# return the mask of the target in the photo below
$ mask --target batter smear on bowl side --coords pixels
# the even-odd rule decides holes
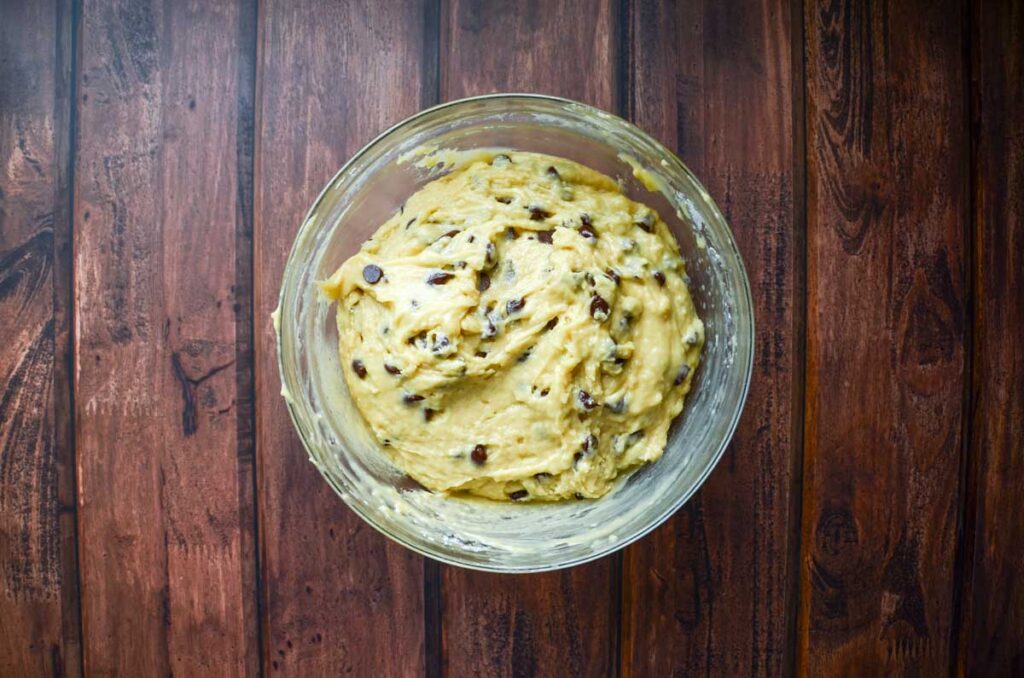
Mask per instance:
[[[705,333],[687,287],[688,280],[675,238],[655,211],[624,196],[613,179],[566,159],[541,154],[494,151],[424,186],[320,287],[329,298],[336,300],[341,362],[354,403],[393,462],[428,489],[441,492],[465,492],[494,499],[516,501],[597,498],[608,492],[620,474],[661,457],[671,421],[680,413],[700,357]]]

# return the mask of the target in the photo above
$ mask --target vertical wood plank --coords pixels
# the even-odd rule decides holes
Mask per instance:
[[[253,83],[254,7],[249,1],[148,3],[111,0],[85,3],[82,16],[78,94],[78,148],[75,179],[76,398],[84,651],[85,670],[96,675],[252,675],[258,672],[252,508],[253,467],[244,393],[237,391],[250,367],[237,348],[246,344],[237,320],[250,302],[245,235],[249,171],[246,167]]]
[[[907,671],[935,676],[950,670],[955,549],[965,381],[967,157],[963,4],[951,1],[806,3],[808,187],[808,273],[807,414],[804,474],[799,667],[812,674],[889,674]]]
[[[975,134],[973,165],[974,269],[973,397],[970,449],[968,460],[968,497],[966,567],[958,669],[960,675],[1024,675],[1024,580],[1020,577],[1024,557],[1024,526],[1019,505],[1024,493],[1024,354],[1024,231],[1024,3],[1017,2],[975,3],[972,9],[972,124]]]
[[[420,675],[424,668],[423,559],[384,538],[346,508],[310,463],[296,435],[282,399],[270,313],[276,308],[284,264],[300,222],[321,188],[355,151],[385,128],[418,110],[434,92],[433,60],[424,61],[426,30],[426,2],[396,3],[349,2],[341,3],[266,1],[260,7],[260,93],[258,108],[255,228],[255,303],[257,386],[257,435],[265,669],[276,675]]]
[[[715,1],[682,3],[636,0],[630,4],[631,59],[630,118],[674,149],[703,182],[722,209],[743,254],[754,295],[757,334],[754,373],[744,414],[731,446],[699,494],[661,528],[626,551],[623,582],[623,675],[781,675],[787,671],[789,614],[795,604],[793,587],[796,514],[792,491],[801,438],[803,234],[801,206],[802,154],[793,117],[800,114],[801,73],[793,67],[793,50],[802,50],[801,17],[787,3]]]
[[[81,675],[81,657],[76,548],[74,455],[72,445],[70,324],[71,272],[69,177],[71,138],[72,19],[70,2],[31,3],[1,2],[0,7],[0,241],[0,675]]]
[[[617,659],[619,575],[617,556],[566,571],[539,575],[493,575],[444,566],[442,573],[442,631],[443,667],[446,675],[558,675],[591,676],[614,674]],[[608,0],[593,3],[580,0],[552,3],[453,0],[442,3],[441,38],[441,97],[446,100],[498,91],[529,91],[566,96],[609,110],[616,109],[618,44],[615,26],[617,8]]]

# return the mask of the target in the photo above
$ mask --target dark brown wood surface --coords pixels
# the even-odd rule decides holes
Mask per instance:
[[[290,1],[0,0],[0,675],[789,675],[1018,675],[1024,667],[1024,385],[1024,4],[1018,1],[822,2],[607,0]],[[386,540],[345,507],[307,461],[283,405],[270,322],[288,249],[310,201],[347,158],[379,131],[426,106],[463,96],[509,90],[562,94],[626,116],[678,152],[723,207],[747,264],[756,310],[755,368],[747,405],[734,441],[700,493],[658,530],[623,552],[572,570],[541,575],[495,576],[439,565]]]

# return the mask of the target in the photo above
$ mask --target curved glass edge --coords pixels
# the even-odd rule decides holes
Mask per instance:
[[[345,504],[381,534],[421,555],[449,565],[485,572],[519,574],[553,571],[577,566],[599,559],[635,543],[661,525],[691,499],[717,466],[734,435],[748,397],[754,361],[755,323],[753,300],[745,264],[732,232],[719,208],[705,187],[676,154],[642,130],[623,118],[584,103],[556,96],[527,93],[494,93],[450,101],[423,110],[389,127],[360,148],[325,185],[302,220],[284,267],[276,312],[282,315],[288,301],[291,281],[283,274],[292,269],[293,259],[298,256],[298,245],[310,236],[310,230],[325,199],[342,181],[350,169],[381,142],[396,132],[440,111],[479,102],[514,99],[553,103],[588,113],[622,127],[630,135],[653,147],[694,185],[709,209],[709,215],[725,238],[721,244],[738,266],[732,268],[738,294],[737,305],[746,308],[747,314],[737,314],[738,345],[746,347],[741,391],[724,436],[715,453],[710,456],[690,488],[642,529],[578,558],[555,562],[535,567],[493,565],[457,559],[423,548],[416,542],[390,531],[356,501],[350,501],[351,490],[339,485],[339,480],[326,473],[322,464],[314,463],[318,471]],[[297,393],[298,385],[285,367],[284,356],[292,346],[291,327],[275,323],[276,346],[280,377],[285,389]],[[296,402],[286,398],[286,406],[293,424],[310,459],[314,459],[315,451],[311,445],[303,414],[298,412]],[[749,319],[745,333],[739,323],[745,318]]]

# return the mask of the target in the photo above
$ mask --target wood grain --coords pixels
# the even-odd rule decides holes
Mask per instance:
[[[620,568],[618,555],[570,571],[539,575],[495,575],[444,567],[441,602],[443,613],[442,639],[444,672],[448,675],[560,675],[589,676],[614,674],[617,659]],[[498,91],[528,91],[553,94],[581,100],[611,111],[616,109],[618,38],[614,28],[615,10],[609,0],[593,3],[577,1],[555,3],[477,2],[456,0],[441,3],[441,97],[446,100]]]
[[[256,229],[255,286],[257,428],[265,670],[277,675],[420,675],[424,669],[423,559],[382,537],[347,508],[307,460],[282,401],[270,312],[276,307],[284,263],[301,220],[321,188],[355,151],[383,129],[431,102],[436,85],[432,62],[425,62],[426,3],[332,3],[271,1],[260,5],[260,104],[258,116],[255,225]]]
[[[253,544],[251,443],[245,437],[249,412],[239,388],[249,370],[237,318],[250,302],[245,231],[253,81],[251,56],[255,10],[250,2],[198,2],[150,3],[113,0],[87,3],[82,7],[75,186],[76,418],[84,659],[85,671],[98,675],[150,675],[180,672],[192,675],[254,675],[258,670]]]
[[[972,126],[974,130],[973,178],[974,306],[972,409],[970,452],[968,459],[968,512],[964,527],[967,538],[963,618],[957,669],[960,675],[1024,675],[1024,583],[1020,571],[1024,558],[1024,524],[1018,504],[1024,495],[1024,357],[1020,348],[1024,343],[1024,68],[1024,3],[976,3],[972,10]]]
[[[69,182],[72,45],[71,2],[30,3],[4,2],[0,4],[0,225],[0,676],[81,675],[80,623],[76,555],[74,455],[71,440],[70,284],[71,270]]]
[[[794,139],[794,114],[801,111],[793,93],[801,75],[791,66],[793,51],[801,49],[800,16],[776,2],[706,2],[680,3],[636,0],[630,4],[630,118],[679,153],[718,202],[741,248],[754,294],[756,329],[754,374],[744,414],[732,444],[702,490],[679,513],[651,535],[626,550],[624,580],[622,675],[780,675],[788,671],[789,615],[796,602],[793,586],[796,513],[791,490],[799,458],[801,416],[803,227],[800,210],[801,150]]]
[[[955,549],[965,381],[967,160],[963,8],[958,2],[866,2],[807,3],[808,292],[806,448],[804,464],[799,668],[812,674],[941,674],[950,668]]]

